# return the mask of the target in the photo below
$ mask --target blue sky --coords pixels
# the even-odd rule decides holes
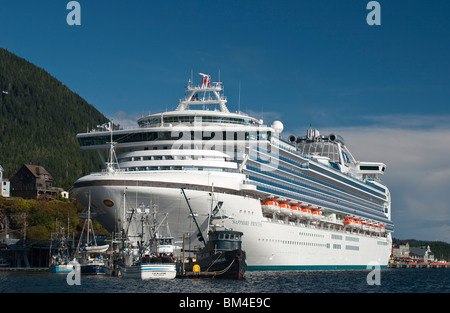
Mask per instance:
[[[382,161],[388,165],[384,180],[392,192],[393,216],[396,227],[395,237],[450,241],[450,211],[447,199],[450,183],[450,60],[450,1],[381,1],[381,26],[369,26],[366,21],[368,1],[258,1],[254,0],[202,1],[125,1],[81,0],[81,26],[69,26],[66,21],[68,1],[57,0],[39,1],[0,1],[0,46],[43,68],[116,122],[125,125],[144,114],[175,108],[192,71],[210,73],[214,82],[219,74],[224,85],[230,111],[238,110],[239,84],[241,84],[240,110],[262,117],[267,125],[277,118],[284,123],[286,133],[304,133],[309,124],[326,132],[341,133],[356,158],[367,161]]]

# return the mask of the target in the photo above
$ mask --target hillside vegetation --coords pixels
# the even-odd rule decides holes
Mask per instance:
[[[4,178],[10,178],[24,163],[30,163],[42,166],[54,176],[54,185],[68,190],[76,179],[94,170],[99,170],[102,166],[98,156],[95,152],[82,151],[76,139],[77,133],[86,131],[86,127],[91,127],[106,122],[106,118],[91,105],[44,70],[13,54],[4,49],[0,48],[0,88],[1,92],[0,111],[0,164],[5,169]]]
[[[50,201],[40,200],[27,200],[20,198],[8,198],[0,197],[0,233],[4,233],[7,226],[10,238],[24,238],[24,231],[26,228],[26,240],[50,240],[52,231],[54,233],[59,230],[58,226],[64,227],[67,232],[67,226],[69,222],[69,229],[71,236],[74,232],[74,237],[78,239],[83,227],[85,220],[79,217],[81,213],[85,210],[81,204],[67,200],[54,200]],[[108,232],[97,222],[93,220],[94,229],[96,235],[108,235]],[[6,226],[5,218],[6,216],[8,225]]]

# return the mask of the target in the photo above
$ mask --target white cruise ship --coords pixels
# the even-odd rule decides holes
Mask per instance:
[[[242,113],[230,113],[227,107],[222,82],[211,82],[209,75],[201,74],[202,84],[196,85],[189,81],[184,99],[180,100],[176,110],[146,116],[139,119],[137,128],[112,130],[110,122],[107,128],[98,127],[90,132],[76,135],[83,150],[98,150],[105,164],[103,171],[85,176],[75,181],[73,190],[76,198],[86,205],[91,192],[91,206],[97,213],[96,219],[112,232],[122,231],[128,208],[146,208],[156,204],[160,213],[167,213],[171,232],[175,238],[189,238],[189,247],[199,245],[197,229],[181,189],[184,190],[204,237],[210,222],[221,223],[234,230],[243,232],[242,244],[247,253],[247,270],[353,269],[364,268],[374,263],[386,268],[391,251],[393,224],[391,220],[391,203],[389,189],[379,180],[386,167],[384,163],[356,161],[339,135],[322,135],[316,130],[308,129],[305,136],[287,136],[282,139],[283,124],[276,120],[268,127],[262,121]]]

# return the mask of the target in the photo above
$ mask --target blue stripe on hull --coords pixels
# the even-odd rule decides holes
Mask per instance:
[[[295,271],[318,270],[356,270],[367,269],[367,265],[299,265],[285,266],[279,265],[281,266],[273,265],[275,266],[268,265],[264,266],[260,266],[254,265],[256,266],[247,266],[247,271]],[[380,266],[381,269],[386,269],[388,265],[383,265],[385,266]]]

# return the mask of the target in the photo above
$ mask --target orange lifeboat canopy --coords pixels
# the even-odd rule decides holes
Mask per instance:
[[[300,207],[297,205],[293,205],[295,206],[291,206],[291,209],[296,211],[300,211]]]
[[[270,201],[266,201],[265,204],[266,205],[273,205],[277,206],[279,204],[275,201],[269,200]]]

